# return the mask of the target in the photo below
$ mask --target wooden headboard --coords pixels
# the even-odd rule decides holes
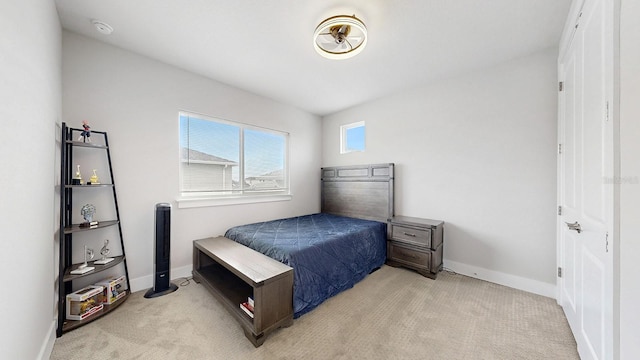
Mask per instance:
[[[321,212],[350,217],[387,222],[394,214],[394,163],[330,167],[322,167],[321,172]]]

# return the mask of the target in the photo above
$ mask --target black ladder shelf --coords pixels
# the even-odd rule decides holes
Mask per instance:
[[[57,337],[67,332],[82,326],[105,315],[114,310],[126,300],[130,294],[128,270],[127,266],[114,178],[108,141],[107,132],[90,130],[90,137],[83,137],[83,129],[68,127],[63,121],[62,126],[61,149],[60,221],[59,236],[58,310]],[[96,312],[81,320],[72,320],[66,318],[66,296],[84,286],[74,286],[74,282],[82,284],[92,284],[111,274],[124,275],[126,283],[120,284],[121,291],[126,293],[110,304],[104,304],[102,310]],[[87,237],[98,236],[101,232],[117,226],[117,233],[121,250],[121,254],[108,254],[113,260],[103,265],[97,264],[93,261],[88,261],[88,265],[95,269],[83,274],[70,273],[85,262],[73,263],[72,256],[74,245],[74,236],[83,236],[75,245],[78,250]],[[107,219],[99,221],[97,225],[86,227],[72,221],[76,211],[76,219],[81,209],[73,209],[74,192],[82,192],[78,197],[89,198],[93,192],[107,191],[112,189],[112,202],[116,219]],[[106,152],[107,163],[110,183],[91,184],[83,183],[74,183],[74,151],[80,148],[93,149]]]

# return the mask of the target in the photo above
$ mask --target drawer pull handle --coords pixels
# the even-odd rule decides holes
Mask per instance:
[[[403,232],[404,235],[412,237],[416,237],[416,234],[411,233]]]

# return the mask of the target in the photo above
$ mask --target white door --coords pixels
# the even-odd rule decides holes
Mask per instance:
[[[560,145],[558,182],[561,211],[559,218],[559,263],[562,273],[559,279],[559,302],[563,308],[577,343],[581,359],[608,359],[613,357],[613,296],[612,241],[608,240],[612,236],[613,222],[613,153],[611,107],[613,74],[610,55],[612,54],[611,21],[607,14],[612,14],[609,0],[586,0],[576,24],[574,36],[566,48],[561,51],[559,66],[559,74],[562,85],[559,98],[560,110],[559,133]]]

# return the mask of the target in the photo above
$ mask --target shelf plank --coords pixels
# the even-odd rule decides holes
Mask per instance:
[[[65,320],[62,327],[62,332],[64,333],[72,330],[87,324],[105,315],[114,310],[122,304],[130,295],[130,292],[127,288],[126,295],[121,298],[114,303],[110,305],[104,305],[102,310],[82,320]]]
[[[101,144],[97,144],[79,141],[65,140],[66,144],[69,144],[73,146],[84,147],[96,148],[103,149],[107,149],[109,148],[105,145]]]
[[[82,277],[92,275],[101,272],[117,265],[123,262],[125,258],[124,256],[113,256],[114,260],[108,263],[103,265],[93,263],[98,260],[88,262],[88,266],[95,267],[95,269],[84,274],[71,274],[71,272],[79,267],[82,263],[73,264],[66,269],[65,270],[63,278],[63,282],[67,282],[75,280]]]
[[[90,185],[64,185],[65,188],[93,188],[108,187],[112,187],[115,185],[111,184],[94,184]]]
[[[96,229],[112,226],[118,224],[118,220],[109,220],[105,221],[100,221],[97,225],[90,227],[81,227],[80,224],[74,224],[70,226],[65,227],[64,230],[64,234],[68,234],[76,232],[95,230]]]

